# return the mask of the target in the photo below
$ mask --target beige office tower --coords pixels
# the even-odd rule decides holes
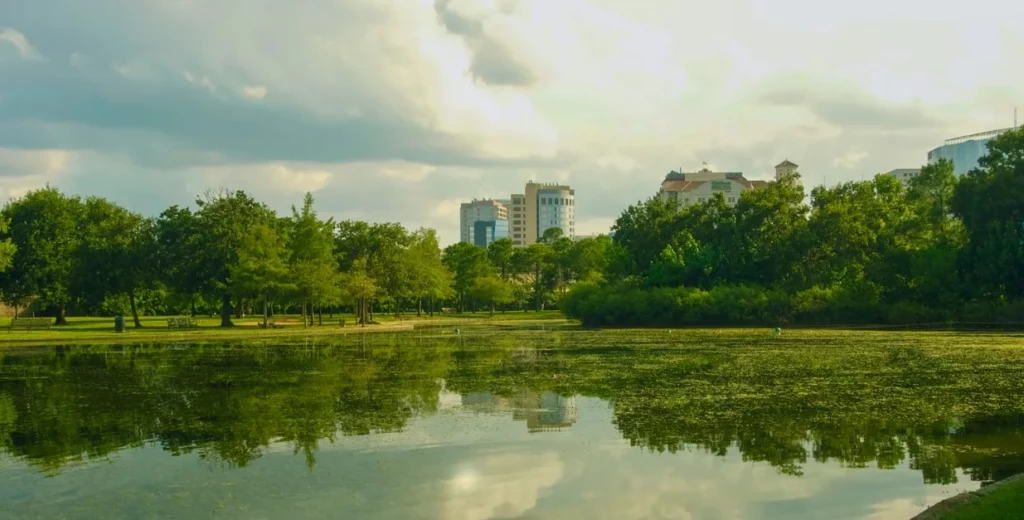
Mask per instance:
[[[574,191],[568,186],[564,185],[529,182],[526,185],[524,194],[515,194],[511,196],[511,226],[510,235],[516,247],[525,247],[536,243],[546,230],[557,227],[562,229],[563,235],[571,239],[575,236],[575,206]]]

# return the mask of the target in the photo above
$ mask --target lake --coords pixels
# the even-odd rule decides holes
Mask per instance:
[[[594,519],[601,518],[760,519],[906,519],[942,498],[1024,470],[1024,339],[1010,335],[809,331],[772,336],[768,331],[592,331],[568,327],[432,327],[410,332],[262,342],[221,342],[126,346],[64,346],[0,350],[0,518],[143,518]]]

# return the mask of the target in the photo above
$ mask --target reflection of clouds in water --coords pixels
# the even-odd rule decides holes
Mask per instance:
[[[781,476],[774,468],[764,465],[737,464],[737,460],[711,459],[700,453],[680,453],[672,466],[659,469],[648,465],[618,465],[615,471],[590,471],[602,477],[585,482],[584,503],[585,511],[573,511],[573,517],[584,518],[650,519],[657,518],[685,519],[698,518],[735,519],[753,518],[747,506],[760,501],[793,500],[813,497],[825,482],[842,474],[842,469],[827,470],[810,478]]]
[[[504,454],[483,456],[472,460],[456,468],[453,475],[445,483],[441,519],[483,520],[493,518],[519,516],[532,509],[543,491],[555,485],[562,479],[565,467],[556,453],[522,455]]]
[[[921,490],[921,495],[913,498],[903,498],[880,502],[871,505],[872,512],[862,520],[904,520],[912,517],[920,513],[926,508],[954,495],[966,491],[973,491],[980,487],[980,483],[970,481],[965,472],[957,471],[960,482],[970,482],[967,486],[962,485],[940,486]]]

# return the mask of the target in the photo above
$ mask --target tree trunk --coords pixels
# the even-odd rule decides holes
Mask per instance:
[[[430,317],[433,317],[434,313],[434,302],[433,297],[432,297],[428,299],[428,313]]]
[[[221,323],[220,327],[233,327],[232,316],[231,295],[225,291],[222,296]]]
[[[318,326],[323,326],[323,321],[322,317],[323,313],[322,309],[322,305],[318,305],[317,307],[318,317]]]
[[[265,294],[263,300],[263,328],[266,329],[268,328],[269,309],[268,308],[268,299]]]
[[[422,317],[423,303],[423,302],[422,298],[418,298],[417,303],[417,318]]]
[[[493,317],[495,310],[495,306],[493,302],[492,302],[490,306],[490,316]]]
[[[243,318],[243,306],[244,302],[243,297],[239,296],[237,305],[235,309],[235,319],[239,319]]]
[[[192,295],[192,296],[190,300],[191,313],[191,317],[195,318],[197,314],[195,303],[195,295]]]
[[[58,312],[55,323],[56,326],[63,326],[68,324],[66,318],[66,304],[62,303],[62,304],[58,305]]]
[[[301,314],[302,319],[304,328],[309,326],[308,325],[306,319],[306,308],[307,302],[303,299],[301,306],[300,314]]]
[[[139,318],[136,303],[134,292],[134,289],[128,291],[128,293],[130,304],[130,308],[132,313],[134,326],[136,329],[143,328]]]

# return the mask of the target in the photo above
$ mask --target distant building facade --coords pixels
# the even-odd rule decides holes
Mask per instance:
[[[509,237],[509,221],[507,220],[491,220],[487,221],[481,220],[474,222],[473,237],[472,244],[482,247],[487,247],[496,240]]]
[[[510,235],[514,246],[524,247],[537,243],[547,230],[553,228],[561,228],[564,237],[575,238],[575,194],[573,189],[566,185],[528,182],[523,194],[512,194],[511,199],[511,226]]]
[[[905,188],[909,187],[910,180],[917,176],[921,172],[920,168],[902,168],[898,169],[895,169],[885,173],[895,178],[901,182]]]
[[[953,162],[955,176],[961,176],[979,166],[978,161],[982,157],[988,154],[987,143],[996,137],[1013,128],[995,130],[963,136],[946,140],[943,145],[928,152],[928,164],[933,164],[942,159],[947,159]]]
[[[665,176],[658,195],[661,199],[673,201],[684,207],[711,200],[716,194],[722,194],[728,205],[734,206],[743,192],[752,189],[759,189],[767,186],[768,181],[746,179],[742,172],[713,172],[705,165],[703,169],[690,173],[672,171]],[[782,170],[791,173],[788,166]],[[792,172],[796,172],[794,163]],[[777,177],[780,170],[777,169]]]
[[[509,212],[505,204],[495,200],[474,200],[474,201],[462,204],[460,210],[460,241],[486,247],[489,243],[501,238],[507,238],[509,230]]]

